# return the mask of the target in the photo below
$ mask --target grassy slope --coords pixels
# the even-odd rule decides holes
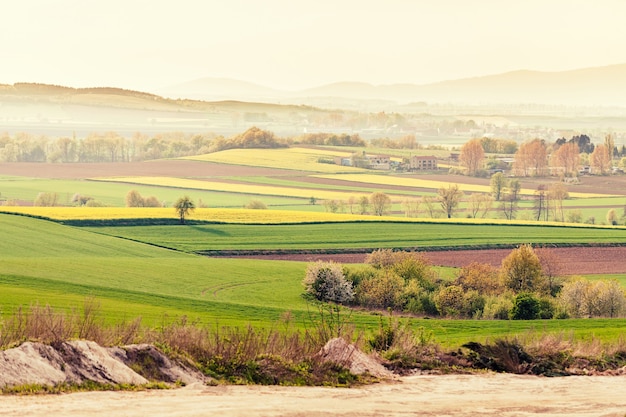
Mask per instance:
[[[15,216],[0,215],[0,229],[12,238],[0,241],[2,260],[0,264],[0,303],[3,312],[11,311],[17,306],[35,303],[46,304],[61,308],[80,308],[86,296],[95,296],[108,320],[130,319],[141,316],[146,324],[157,325],[168,317],[184,315],[208,324],[241,325],[248,323],[264,326],[274,325],[285,311],[291,310],[298,326],[310,326],[308,307],[301,295],[301,281],[306,265],[302,263],[204,258],[93,233],[40,220]],[[415,319],[411,324],[433,332],[436,341],[449,346],[455,346],[469,340],[483,341],[487,338],[520,333],[530,330],[574,333],[580,337],[598,336],[607,339],[617,339],[626,320],[579,320],[530,322],[435,320]],[[381,318],[375,314],[356,312],[349,318],[360,328],[375,329]]]
[[[222,322],[260,321],[269,322],[276,319],[284,309],[303,307],[300,283],[305,266],[297,263],[238,261],[208,259],[101,235],[44,221],[21,217],[1,215],[0,228],[13,238],[1,240],[0,286],[4,287],[1,304],[4,309],[32,302],[49,303],[56,306],[66,306],[65,300],[56,298],[60,294],[78,301],[90,294],[111,302],[124,304],[127,310],[118,312],[126,316],[142,316],[144,306],[153,306],[152,313],[187,314],[207,320],[220,318]],[[26,303],[25,290],[33,290],[33,297]],[[294,282],[287,287],[284,282]]]
[[[244,225],[224,224],[188,226],[101,227],[90,230],[186,251],[219,250],[307,249],[382,248],[465,246],[530,243],[571,243],[626,242],[626,229],[531,226],[442,224],[412,223],[396,223],[356,222],[354,223],[282,225]]]

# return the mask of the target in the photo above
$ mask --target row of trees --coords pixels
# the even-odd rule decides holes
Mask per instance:
[[[417,217],[420,212],[420,206],[424,206],[426,211],[432,217],[437,217],[440,208],[449,219],[451,217],[460,204],[463,193],[456,184],[447,187],[443,187],[438,190],[437,196],[423,196],[419,199],[408,199],[403,202],[403,206],[407,217]],[[392,205],[392,200],[388,195],[382,192],[374,192],[370,196],[350,197],[346,201],[329,199],[323,202],[326,211],[332,213],[349,211],[352,214],[358,214],[363,215],[370,214],[378,216],[388,215]],[[488,210],[485,210],[489,198],[481,198],[471,200],[477,204],[472,206],[472,210],[475,210],[474,217],[480,212],[484,212],[481,218],[485,216]],[[310,201],[316,201],[313,197]]]
[[[450,281],[439,278],[427,259],[418,253],[384,249],[372,252],[366,259],[366,266],[343,266],[337,263],[320,261],[309,264],[303,281],[307,294],[320,301],[377,309],[388,309],[421,315],[466,318],[505,319],[524,319],[582,317],[616,317],[624,315],[626,306],[626,294],[616,280],[589,281],[580,277],[566,278],[560,275],[561,266],[557,258],[547,249],[535,249],[528,245],[522,245],[515,249],[503,260],[500,269],[487,264],[473,262],[460,270],[455,279]]]
[[[366,147],[366,142],[358,135],[322,133],[308,134],[293,138],[277,138],[273,132],[254,127],[252,127],[244,132],[228,138],[210,133],[192,135],[180,132],[172,132],[150,136],[137,132],[129,138],[123,137],[115,132],[93,133],[83,138],[63,137],[52,139],[45,136],[36,136],[21,132],[12,137],[6,133],[0,135],[0,162],[46,162],[59,163],[82,162],[129,162],[204,154],[223,150],[241,148],[276,148],[287,147],[295,143],[323,145]],[[402,141],[403,146],[415,146],[406,141]]]
[[[606,136],[604,143],[594,146],[587,135],[574,136],[569,142],[563,138],[559,139],[551,146],[541,139],[536,139],[521,144],[515,153],[513,168],[513,174],[517,176],[542,176],[553,175],[569,177],[577,177],[579,170],[579,166],[591,166],[591,173],[603,175],[611,172],[613,157],[626,156],[626,147],[622,146],[622,151],[618,150],[611,135]],[[492,151],[493,147],[490,143],[491,139],[483,139],[471,139],[463,145],[459,157],[460,165],[464,168],[467,175],[476,176],[486,175],[485,166],[485,153]]]
[[[209,133],[192,135],[179,132],[158,134],[151,137],[141,133],[136,133],[129,138],[123,137],[114,132],[94,133],[84,138],[66,137],[51,139],[45,136],[38,136],[22,133],[11,136],[7,134],[0,134],[0,162],[45,162],[60,163],[83,162],[128,162],[202,154],[236,148],[276,148],[289,146],[294,140],[277,138],[272,132],[253,127],[242,133],[229,138]]]

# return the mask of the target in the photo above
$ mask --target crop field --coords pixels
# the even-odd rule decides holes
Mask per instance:
[[[109,181],[123,183],[195,190],[216,191],[255,195],[289,197],[308,199],[313,196],[319,199],[336,200],[347,199],[347,193],[313,188],[306,189],[302,188],[238,183],[222,182],[216,181],[166,177],[118,177],[114,178],[98,178],[97,181]]]
[[[216,223],[272,224],[307,223],[313,223],[326,222],[333,223],[349,221],[380,221],[382,217],[376,216],[328,213],[324,212],[311,212],[296,210],[274,210],[197,208],[187,217],[189,220]],[[160,219],[179,219],[174,208],[100,207],[38,207],[0,206],[0,212],[31,216],[62,221],[81,220]],[[390,221],[394,221],[398,218],[386,217]]]
[[[299,148],[273,149],[234,149],[203,155],[183,158],[188,160],[206,161],[225,164],[242,165],[261,167],[276,168],[292,170],[326,173],[346,173],[363,172],[366,170],[357,168],[317,162],[319,158],[327,159],[331,159],[336,156],[350,156],[350,152],[339,152],[326,149],[320,150],[321,149]]]
[[[601,228],[494,225],[402,222],[381,222],[372,221],[336,223],[281,225],[244,225],[226,224],[196,225],[188,227],[175,226],[105,227],[90,230],[139,241],[190,252],[210,250],[248,250],[261,251],[265,249],[299,250],[310,249],[351,249],[458,247],[462,246],[468,248],[493,245],[512,245],[524,243],[542,244],[555,243],[565,244],[588,243],[626,243],[626,229]]]

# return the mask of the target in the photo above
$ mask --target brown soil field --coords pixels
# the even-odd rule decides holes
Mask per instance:
[[[560,262],[560,268],[565,275],[602,274],[619,274],[626,273],[626,247],[570,247],[566,248],[553,248],[549,249]],[[494,266],[500,266],[502,261],[511,251],[510,249],[489,249],[485,250],[465,250],[424,252],[424,254],[434,265],[441,266],[462,267],[474,262],[488,263]],[[367,254],[286,254],[284,255],[255,255],[246,257],[258,259],[271,259],[313,262],[318,260],[333,261],[341,263],[363,263]]]
[[[555,378],[488,373],[481,375],[465,375],[413,376],[401,378],[400,382],[377,384],[354,388],[252,386],[220,386],[210,387],[196,384],[180,389],[137,392],[91,392],[60,395],[4,396],[0,399],[0,415],[7,417],[93,416],[159,417],[183,416],[187,417],[214,416],[314,417],[329,416],[357,417],[395,416],[494,416],[623,417],[626,412],[626,376],[578,376]]]
[[[580,184],[567,185],[569,192],[591,193],[595,193],[611,195],[626,195],[626,175],[597,176],[585,175],[579,177]],[[443,181],[456,182],[460,184],[477,184],[489,186],[490,179],[486,178],[479,178],[456,175],[437,174],[435,175],[428,175],[428,179],[439,181]],[[530,177],[528,178],[519,178],[522,188],[533,189],[537,189],[537,186],[541,184],[548,185],[559,180],[554,177],[536,178]]]

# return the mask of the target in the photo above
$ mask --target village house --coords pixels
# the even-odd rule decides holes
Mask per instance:
[[[413,156],[409,158],[409,171],[430,170],[437,170],[437,158],[434,156]]]
[[[391,170],[391,157],[387,155],[375,155],[373,156],[369,156],[367,157],[369,164],[370,169],[384,170]]]

